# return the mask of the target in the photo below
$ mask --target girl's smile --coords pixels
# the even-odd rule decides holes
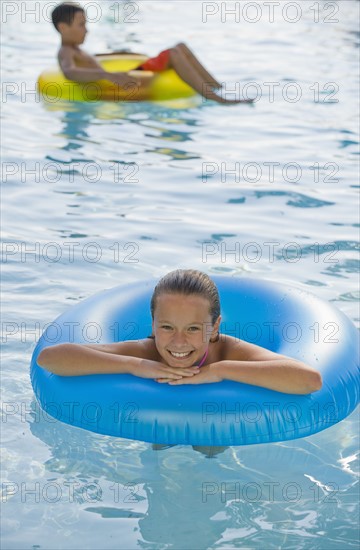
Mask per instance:
[[[154,314],[153,331],[155,338],[155,342],[159,355],[171,366],[191,366],[202,359],[208,348],[210,339],[217,331],[220,317],[213,327],[211,320],[209,300],[198,295],[168,294],[163,293],[158,297]]]

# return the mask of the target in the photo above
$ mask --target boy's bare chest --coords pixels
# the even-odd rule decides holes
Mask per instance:
[[[86,53],[81,51],[77,51],[74,56],[74,60],[75,64],[79,67],[90,68],[97,68],[98,66],[96,62],[92,56]]]

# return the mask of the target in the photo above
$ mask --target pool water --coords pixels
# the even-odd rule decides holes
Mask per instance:
[[[89,33],[85,46],[92,53],[126,48],[152,55],[176,42],[185,41],[221,82],[226,82],[226,94],[256,98],[255,105],[224,106],[194,98],[161,103],[45,103],[34,92],[38,73],[53,64],[59,39],[48,20],[53,2],[2,2],[2,75],[3,79],[2,138],[3,295],[2,304],[2,439],[2,548],[7,549],[233,549],[351,549],[359,546],[358,411],[331,428],[313,436],[284,443],[213,449],[194,449],[189,446],[158,448],[146,443],[97,435],[55,421],[38,409],[28,375],[31,354],[44,327],[68,308],[102,289],[159,276],[175,268],[194,268],[231,277],[250,277],[292,284],[330,301],[358,324],[358,114],[358,1],[282,2],[279,6],[265,2],[179,2],[88,2]]]

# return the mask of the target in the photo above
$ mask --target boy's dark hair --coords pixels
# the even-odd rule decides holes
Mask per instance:
[[[65,2],[55,7],[51,14],[53,23],[57,31],[58,29],[58,23],[66,23],[67,25],[71,25],[74,19],[74,17],[77,12],[81,12],[85,13],[83,8],[79,5],[71,2]]]
[[[158,282],[154,290],[151,301],[151,313],[153,319],[157,298],[160,294],[167,293],[171,293],[187,295],[198,295],[208,300],[210,305],[210,313],[213,326],[220,314],[220,302],[218,290],[214,282],[205,273],[195,270],[186,270],[178,269],[167,274]]]

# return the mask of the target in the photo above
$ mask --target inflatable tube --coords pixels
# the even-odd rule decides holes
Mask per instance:
[[[168,70],[157,73],[142,70],[139,74],[154,74],[154,78],[148,89],[131,87],[122,88],[106,80],[84,83],[79,83],[66,79],[58,67],[43,72],[38,79],[38,88],[44,99],[54,103],[61,100],[74,101],[128,101],[151,100],[167,100],[193,96],[197,93],[189,86],[172,70]],[[138,54],[110,54],[96,56],[100,63],[108,72],[129,71],[134,69],[148,58]]]
[[[140,283],[111,289],[87,299],[69,310],[46,328],[35,349],[31,364],[31,378],[35,394],[45,412],[62,421],[97,433],[156,443],[227,446],[282,441],[308,436],[325,429],[348,416],[359,401],[359,343],[358,332],[350,320],[334,307],[305,292],[289,287],[256,280],[213,277],[220,293],[222,316],[221,332],[246,340],[308,363],[320,371],[323,378],[322,390],[308,395],[289,395],[250,385],[227,381],[212,384],[173,386],[129,375],[96,375],[73,377],[63,377],[51,374],[38,366],[35,360],[42,348],[62,342],[103,343],[143,338],[151,333],[150,298],[156,282]]]

